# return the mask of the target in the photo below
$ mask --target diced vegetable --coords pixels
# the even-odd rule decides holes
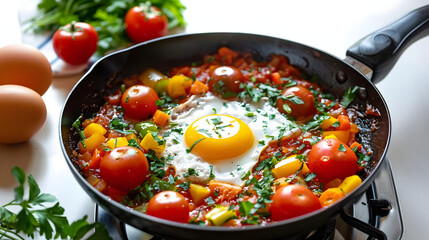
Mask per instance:
[[[90,163],[90,167],[91,169],[95,169],[99,168],[101,159],[101,155],[100,151],[96,148],[93,153]]]
[[[286,181],[287,179],[286,177],[282,177],[280,178],[276,178],[278,179],[274,180],[274,185],[276,190],[280,188],[288,185],[290,183]]]
[[[163,79],[159,81],[156,84],[154,89],[158,95],[162,94],[162,93],[166,92],[167,87],[169,80],[170,79]]]
[[[107,141],[107,143],[106,143],[109,148],[112,149],[119,147],[128,146],[128,141],[126,137],[119,137],[117,138],[113,138]]]
[[[229,210],[228,207],[224,206],[217,206],[214,208],[205,215],[205,217],[212,225],[216,226],[220,226],[226,222],[230,219],[235,217],[237,216],[235,211],[233,210]]]
[[[194,94],[199,94],[207,92],[209,89],[209,87],[205,84],[200,81],[196,80],[198,81],[195,81],[192,85],[190,89],[190,93],[196,95]]]
[[[347,194],[348,194],[361,184],[362,182],[361,178],[357,175],[353,175],[344,179],[344,180],[340,186],[337,188],[339,188]]]
[[[282,82],[280,74],[277,72],[273,72],[271,76],[272,76],[272,80],[275,84],[280,85]]]
[[[352,123],[351,122],[351,127],[350,131],[355,134],[356,134],[360,131],[357,125]]]
[[[329,118],[323,121],[320,125],[321,129],[323,130],[327,129],[332,126],[336,121],[337,123],[337,119],[333,117],[329,117]]]
[[[228,55],[229,55],[233,58],[236,58],[238,55],[238,53],[234,51],[229,48],[222,46],[224,47],[220,47],[218,50],[219,57],[224,57]]]
[[[207,188],[198,184],[190,184],[189,191],[191,196],[194,203],[199,204],[203,199],[207,198],[210,194],[210,190]]]
[[[91,151],[97,148],[100,144],[105,142],[105,137],[100,133],[96,132],[92,134],[91,137],[88,138],[83,140],[84,146],[87,150]]]
[[[135,125],[134,128],[139,134],[141,137],[145,137],[148,132],[157,132],[158,130],[157,126],[154,123],[150,122],[143,121]]]
[[[137,141],[138,139],[135,133],[130,133],[132,134],[129,134],[125,136],[128,141],[132,140],[132,139]]]
[[[326,183],[324,187],[329,188],[334,188],[339,186],[343,181],[343,180],[339,178],[336,178],[332,180],[327,183]]]
[[[158,82],[164,79],[167,79],[167,75],[166,77],[164,74],[153,68],[148,68],[139,75],[139,78],[142,83],[150,87],[155,90],[155,88]]]
[[[183,75],[174,75],[169,81],[167,85],[167,93],[170,97],[174,99],[186,96],[186,90],[190,88],[192,84],[192,79],[189,78]]]
[[[238,186],[227,183],[214,180],[209,181],[209,187],[211,195],[217,196],[216,201],[221,202],[225,200],[231,200],[235,199],[242,190],[242,188]]]
[[[325,207],[330,205],[337,201],[345,196],[345,193],[339,188],[329,188],[323,192],[319,198],[320,204],[321,202],[322,207]]]
[[[339,126],[335,129],[340,130],[350,130],[350,120],[348,116],[346,115],[339,115],[337,119],[339,123]]]
[[[104,127],[96,123],[92,123],[85,127],[85,129],[83,131],[86,137],[88,138],[94,134],[96,132],[102,134],[100,135],[104,135],[107,131]]]
[[[275,178],[287,177],[296,173],[300,168],[302,173],[308,173],[309,171],[308,166],[307,168],[306,164],[296,157],[296,155],[291,155],[293,156],[288,157],[285,159],[276,164],[274,168],[272,170],[273,173]]]
[[[167,123],[169,119],[169,115],[166,113],[160,110],[157,110],[154,115],[153,118],[154,123],[158,125],[159,126],[164,127]]]
[[[345,143],[349,143],[348,142],[350,138],[350,131],[348,130],[335,130],[333,131],[324,131],[322,134],[322,138],[326,138],[324,137],[331,135],[335,135],[335,137],[339,140],[340,140]]]
[[[140,145],[144,150],[149,151],[149,149],[151,149],[157,153],[160,153],[164,151],[165,147],[165,140],[162,140],[162,137],[156,134],[152,134],[151,132],[148,132],[140,143]],[[157,139],[154,139],[156,138],[152,135],[155,135]]]
[[[353,142],[350,146],[350,147],[353,151],[354,148],[357,148],[359,151],[361,147],[361,144],[357,142]]]

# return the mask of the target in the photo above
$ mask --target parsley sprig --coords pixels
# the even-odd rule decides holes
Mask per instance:
[[[13,167],[12,172],[19,185],[14,189],[15,197],[12,201],[4,205],[0,206],[0,238],[13,239],[24,239],[23,235],[32,238],[37,234],[47,239],[83,239],[84,235],[87,239],[111,239],[103,224],[99,223],[90,224],[86,221],[87,216],[70,224],[64,215],[64,208],[60,206],[55,196],[47,193],[42,193],[37,183],[32,175],[27,176],[22,169],[18,167]],[[27,181],[29,191],[26,195],[25,184]],[[19,209],[16,214],[7,208]],[[90,236],[85,236],[94,229],[95,230]]]

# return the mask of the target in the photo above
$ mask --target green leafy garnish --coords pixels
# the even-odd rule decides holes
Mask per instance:
[[[102,56],[107,52],[112,50],[116,50],[130,45],[131,41],[126,33],[124,19],[126,14],[129,9],[135,6],[148,3],[160,9],[166,16],[168,20],[168,25],[169,29],[186,25],[183,15],[183,11],[187,8],[178,0],[165,0],[161,1],[157,0],[101,0],[103,1],[81,0],[58,1],[52,0],[41,0],[38,6],[38,12],[36,16],[28,20],[29,25],[27,30],[32,30],[36,32],[47,31],[54,31],[72,21],[79,22],[85,22],[91,24],[97,31],[99,40],[98,42],[97,55]]]
[[[77,131],[79,135],[82,140],[86,139],[86,137],[84,133],[80,128],[81,124],[82,115],[80,116],[76,119],[72,125],[72,127],[74,127]],[[83,145],[83,142],[82,143]]]
[[[99,223],[88,224],[87,220],[87,216],[70,224],[64,215],[64,208],[61,207],[55,196],[47,193],[42,193],[37,183],[31,174],[27,176],[22,169],[15,166],[12,170],[13,175],[20,185],[14,189],[15,195],[15,199],[4,205],[0,206],[0,238],[13,239],[24,239],[22,235],[34,238],[34,234],[37,233],[46,239],[81,239],[85,236],[89,239],[111,239],[103,224]],[[27,194],[24,186],[27,180],[29,192]],[[10,207],[17,211],[16,213],[8,209]],[[85,235],[92,234],[89,236]]]
[[[205,139],[206,138],[202,138],[200,139],[199,139],[193,143],[189,149],[186,149],[186,153],[190,153],[195,146],[196,144]]]
[[[135,133],[135,131],[133,130],[127,129],[129,126],[130,125],[119,118],[117,117],[111,120],[109,124],[110,129],[114,130],[120,133],[127,134]]]
[[[346,150],[345,146],[342,144],[340,144],[339,148],[338,146],[338,151],[343,152],[347,151]]]
[[[355,87],[349,87],[348,89],[341,100],[340,104],[344,106],[344,107],[348,107],[351,103],[352,102],[353,102],[357,95],[358,86],[353,86]]]

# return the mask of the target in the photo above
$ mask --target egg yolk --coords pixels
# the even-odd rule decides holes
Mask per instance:
[[[193,122],[187,129],[185,133],[185,141],[189,151],[208,161],[214,161],[236,157],[248,151],[254,145],[254,136],[248,125],[241,120],[232,116],[220,114],[214,114],[202,117]]]

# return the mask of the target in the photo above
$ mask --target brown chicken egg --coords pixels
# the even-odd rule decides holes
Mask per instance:
[[[52,81],[53,73],[49,62],[42,52],[36,48],[28,45],[20,44],[11,44],[0,48],[0,85],[11,84],[24,86],[32,89],[40,95],[43,95],[49,87]]]
[[[23,142],[29,139],[38,131],[39,131],[45,122],[47,113],[44,101],[38,93],[29,88],[17,85],[0,85],[0,143],[16,143]]]

